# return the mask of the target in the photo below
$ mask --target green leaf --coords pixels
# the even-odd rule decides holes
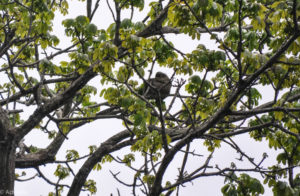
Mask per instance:
[[[144,122],[144,118],[142,114],[138,113],[134,115],[134,126],[139,126],[140,125]]]
[[[97,26],[94,24],[88,24],[86,28],[87,34],[90,35],[95,35],[97,31]]]
[[[65,27],[69,28],[75,25],[75,20],[73,19],[65,19],[67,20],[63,20],[62,23]]]
[[[89,23],[89,19],[85,16],[84,15],[80,15],[76,17],[75,20],[78,26],[85,26]]]
[[[199,85],[201,84],[201,80],[199,76],[197,75],[195,75],[190,78],[190,79],[192,83]]]
[[[57,167],[56,171],[54,172],[55,176],[56,176],[60,179],[64,179],[69,176],[70,172],[69,168],[65,167],[63,167],[60,163]]]

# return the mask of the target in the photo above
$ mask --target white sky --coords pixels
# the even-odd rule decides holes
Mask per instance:
[[[121,125],[121,122],[116,120],[101,120],[87,125],[79,129],[75,130],[69,134],[69,140],[65,141],[57,157],[57,160],[64,160],[64,154],[67,149],[77,149],[81,156],[87,154],[89,151],[87,147],[91,145],[99,145],[108,138],[124,129]],[[131,183],[133,178],[129,171],[123,166],[113,163],[108,163],[103,165],[103,169],[98,172],[94,172],[88,177],[96,180],[98,191],[96,195],[102,195],[107,196],[111,194],[116,195],[118,187],[122,195],[130,195],[131,189],[126,188],[115,181],[109,172],[109,169],[115,173],[120,172],[119,178]],[[220,177],[206,177],[193,181],[195,182],[185,184],[186,187],[181,189],[180,195],[187,195],[191,196],[202,195],[209,195],[216,196],[221,195],[220,189],[224,184],[224,179]],[[264,152],[268,152],[269,158],[265,161],[263,165],[274,163],[275,159],[267,145],[268,144],[255,142],[246,136],[241,136],[234,139],[241,146],[242,150],[251,156],[257,158],[256,161],[260,160]],[[53,187],[49,185],[39,178],[27,182],[16,182],[15,191],[16,196],[24,196],[47,195],[49,191],[54,191]],[[200,41],[188,39],[186,35],[166,35],[167,39],[172,41],[177,48],[184,52],[189,52],[200,43],[204,44],[211,49],[217,49],[215,43],[209,40],[209,36],[203,35]],[[230,148],[226,147],[218,150],[214,155],[213,161],[211,165],[217,164],[222,168],[230,165],[232,161],[239,165],[243,165],[247,167],[243,162],[239,162],[234,158],[239,158],[238,154]],[[98,25],[98,29],[106,29],[112,22],[111,14],[107,8],[105,1],[101,1],[99,8],[92,22]],[[45,147],[49,142],[46,134],[41,133],[41,131],[34,130],[26,137],[25,143],[32,143],[36,146],[41,147]],[[61,24],[63,16],[56,12],[56,17],[54,23],[55,34],[60,38],[60,46],[64,48],[70,45],[69,39],[64,37],[64,30]],[[80,3],[74,0],[69,3],[70,8],[69,15],[63,18],[74,18],[79,15],[85,15],[85,3]],[[177,168],[181,166],[182,153],[179,153],[167,172],[166,179],[173,181],[177,174]],[[42,166],[40,168],[48,178],[54,182],[58,179],[52,177],[56,168],[53,164],[46,167]],[[188,169],[196,168],[204,163],[206,157],[195,160],[189,158],[188,165]],[[207,149],[202,147],[202,143],[196,140],[193,144],[191,149],[196,149],[198,153],[208,156]],[[140,20],[144,18],[146,14],[140,14],[135,10],[134,20]],[[79,161],[74,167],[75,174],[83,161]],[[93,84],[100,83],[98,78],[90,82]],[[265,185],[266,192],[265,195],[272,195]],[[28,177],[36,173],[31,169],[29,173]],[[69,178],[63,182],[69,182],[73,179]],[[87,195],[87,191],[80,194]],[[57,61],[63,60],[60,56]],[[223,148],[227,144],[222,144]],[[24,170],[18,170],[19,173]],[[63,195],[67,194],[66,190]],[[122,17],[126,17],[125,13]],[[24,115],[30,115],[29,113]],[[259,177],[259,175],[254,176]]]

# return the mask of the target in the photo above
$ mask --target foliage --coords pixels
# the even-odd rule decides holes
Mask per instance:
[[[10,164],[0,159],[0,184],[11,190],[15,178],[22,179],[26,174],[19,175],[12,172],[4,173],[17,168],[34,168],[39,176],[55,187],[55,193],[49,191],[49,195],[61,195],[65,189],[69,195],[78,195],[82,189],[94,194],[98,191],[95,179],[86,179],[91,171],[102,171],[102,166],[114,162],[133,170],[132,183],[121,182],[131,186],[134,196],[140,190],[139,183],[143,185],[141,193],[154,196],[162,194],[180,193],[183,184],[209,176],[225,177],[225,184],[221,189],[222,195],[262,195],[269,186],[274,195],[300,195],[300,175],[299,171],[300,159],[300,31],[299,27],[300,5],[299,0],[172,0],[168,1],[114,0],[112,5],[89,0],[82,2],[88,12],[71,18],[67,15],[72,2],[65,0],[2,0],[0,4],[0,96],[0,157],[9,157]],[[78,152],[79,145],[66,151],[64,161],[57,161],[55,157],[66,140],[72,137],[72,133],[84,128],[87,123],[102,123],[100,119],[113,119],[117,122],[121,121],[124,129],[98,145],[89,144],[87,156]],[[164,71],[172,80],[172,93],[164,100],[147,100],[141,90],[158,69]],[[276,154],[276,162],[264,165],[268,155],[264,153],[259,161],[250,156],[251,152],[245,152],[234,139],[248,135],[248,141],[263,143]],[[215,152],[227,145],[236,151],[245,167],[240,167],[235,159],[229,169],[225,164],[212,166]],[[49,145],[42,149],[34,146],[34,141],[24,141],[24,137],[38,129],[49,137]],[[180,50],[176,39],[172,44],[167,34],[183,34],[184,38],[200,44],[188,51]],[[56,164],[55,176],[58,182],[51,182],[39,169],[39,165]],[[99,7],[108,8],[112,14],[112,22],[107,28],[98,24],[95,18],[105,20],[109,16],[102,16]],[[168,179],[164,185],[162,181],[171,162],[179,168],[177,179]],[[66,36],[55,34],[53,21],[58,12],[64,17],[60,25]],[[204,164],[195,169],[189,166],[188,157]],[[131,151],[120,159],[114,153],[127,147]],[[144,14],[149,5],[149,10],[144,20],[137,21],[134,16]],[[82,160],[79,171],[73,171],[70,165],[77,164]],[[72,178],[72,183],[68,185],[63,184],[67,178]],[[184,158],[180,161],[173,159],[180,153]],[[204,151],[211,155],[203,158]],[[125,17],[121,14],[129,12],[129,16]],[[117,174],[112,174],[120,183]],[[95,78],[99,79],[97,83],[91,81]],[[193,149],[194,144],[202,147]],[[203,38],[208,35],[210,41]]]

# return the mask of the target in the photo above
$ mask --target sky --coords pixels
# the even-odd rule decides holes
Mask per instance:
[[[71,149],[75,148],[82,156],[89,153],[88,145],[99,145],[111,136],[124,129],[119,120],[102,120],[101,121],[93,122],[71,132],[69,136],[69,140],[66,140],[58,154],[57,160],[65,160],[64,155],[67,149]],[[93,179],[97,182],[98,191],[96,195],[107,196],[111,194],[116,195],[118,187],[122,195],[130,195],[131,190],[115,181],[109,171],[110,170],[114,173],[120,172],[119,177],[125,181],[132,182],[132,172],[116,163],[108,163],[103,165],[103,169],[98,172],[92,172],[89,177]],[[216,196],[221,195],[220,189],[224,184],[224,179],[219,177],[207,177],[195,180],[193,183],[187,183],[181,189],[180,195],[187,195],[191,196],[202,195],[208,195]],[[68,18],[74,18],[79,15],[85,15],[85,3],[74,0],[69,2],[70,14],[66,16],[56,13],[54,23],[54,32],[60,39],[60,46],[64,48],[70,45],[70,39],[65,37],[64,30],[61,24],[62,20]],[[15,191],[16,196],[24,196],[47,195],[49,191],[54,191],[54,189],[41,179],[37,177],[35,179],[27,182],[16,182]],[[271,155],[275,153],[269,149],[266,143],[259,143],[249,139],[247,135],[234,138],[234,141],[239,144],[244,152],[248,152],[253,157],[261,158],[263,153],[266,152],[270,155],[264,163],[266,165],[274,162],[275,157]],[[192,40],[184,35],[167,35],[166,38],[172,41],[176,48],[184,52],[189,52],[199,44],[205,44],[208,49],[217,49],[215,42],[210,40],[208,35],[202,35],[200,40]],[[219,165],[223,167],[229,166],[233,160],[239,165],[247,167],[244,163],[235,160],[240,157],[236,152],[224,144],[222,144],[222,148],[218,149],[213,156],[214,159],[211,166]],[[106,29],[113,21],[109,10],[106,5],[106,1],[100,1],[100,6],[92,22],[98,26],[98,29]],[[49,142],[47,135],[37,130],[33,130],[25,139],[25,144],[32,144],[39,147],[46,147]],[[205,158],[208,154],[203,146],[201,141],[194,141],[191,149],[195,149],[200,154],[205,155],[203,159],[198,159],[190,158],[188,161],[189,167],[189,171],[196,168],[205,162]],[[177,168],[180,166],[183,154],[179,153],[174,160],[167,172],[166,178],[164,180],[176,178],[177,172]],[[56,166],[51,164],[46,166],[39,167],[47,177],[55,182],[56,180],[53,176]],[[145,8],[146,11],[142,13],[134,12],[134,21],[142,20],[149,8]],[[34,169],[26,170],[28,178],[36,173]],[[130,150],[126,149],[118,154],[114,153],[113,155],[121,157]],[[78,161],[74,168],[74,172],[76,173],[83,161]],[[90,83],[95,85],[99,84],[99,78],[95,78]],[[266,189],[265,195],[272,195],[269,189]],[[31,111],[27,111],[23,116],[29,116]],[[56,59],[60,61],[67,56],[63,56]],[[122,17],[128,17],[130,13],[125,13]],[[72,178],[68,178],[65,182],[71,182]],[[87,195],[87,192],[81,192],[82,196]],[[264,102],[269,101],[267,98],[261,101]],[[64,196],[68,191],[63,191]],[[24,170],[16,170],[20,173]],[[265,93],[268,93],[268,89],[266,89]],[[260,176],[256,174],[255,176],[259,178]]]

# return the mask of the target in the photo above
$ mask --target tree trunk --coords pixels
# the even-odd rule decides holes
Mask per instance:
[[[7,140],[2,141],[4,140],[0,141],[0,195],[3,196],[12,196],[14,195],[14,191],[15,171],[15,152],[16,148],[13,140]]]

